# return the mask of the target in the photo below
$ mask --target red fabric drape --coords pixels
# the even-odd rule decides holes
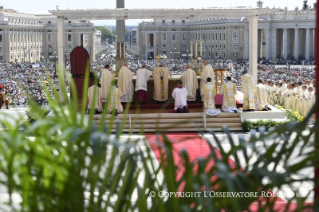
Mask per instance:
[[[318,68],[319,62],[319,34],[318,30],[319,26],[319,22],[318,5],[316,7],[316,20],[315,39],[315,54],[316,72],[316,102],[319,103],[318,93],[319,77],[319,66]],[[318,204],[319,206],[319,185],[315,186],[315,204]],[[319,126],[318,129],[315,131],[317,132],[316,137],[316,141],[315,146],[316,144],[316,149],[319,149]],[[319,180],[319,168],[316,168],[315,171],[315,179]],[[319,106],[317,103],[316,113],[316,117],[318,120],[319,116]]]

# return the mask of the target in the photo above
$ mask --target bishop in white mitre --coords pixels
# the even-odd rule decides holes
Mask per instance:
[[[101,74],[101,92],[102,100],[106,100],[108,96],[109,89],[111,86],[112,80],[114,79],[114,75],[111,72],[111,70],[110,65],[105,65],[105,69],[102,69]]]
[[[184,87],[186,88],[188,93],[187,100],[188,101],[195,101],[196,99],[196,91],[198,88],[198,84],[197,77],[195,71],[192,70],[188,64],[186,67],[187,70],[182,74],[181,78],[180,78],[182,82]]]
[[[237,94],[236,84],[231,82],[231,77],[226,77],[226,83],[222,85],[220,90],[220,94],[223,95],[222,111],[231,113],[239,111],[238,110],[236,104],[235,94],[236,96]]]
[[[169,70],[167,67],[163,67],[163,65],[159,65],[159,67],[155,67],[153,77],[154,75],[154,89],[153,98],[157,101],[164,101],[168,100],[168,84],[169,74]]]
[[[263,84],[261,79],[258,79],[258,85],[257,83],[255,93],[256,99],[256,103],[258,110],[269,110],[265,108],[269,107],[268,106],[268,103],[266,93],[266,89],[264,85]]]
[[[255,100],[254,95],[255,87],[255,83],[252,76],[245,71],[243,71],[243,73],[241,77],[242,83],[242,91],[244,95],[243,109],[247,111],[254,111],[255,107]]]
[[[107,109],[108,113],[113,113],[111,112],[116,111],[116,114],[124,112],[123,111],[123,106],[121,105],[120,98],[122,96],[121,93],[120,89],[119,89],[115,86],[115,82],[113,80],[112,85],[110,88],[110,100]]]
[[[207,81],[206,81],[209,76],[212,80],[211,84],[215,84],[214,75],[214,71],[212,67],[209,63],[210,62],[206,61],[204,62],[205,68],[204,67],[203,71],[201,75],[201,79],[200,86],[202,92],[203,89],[203,85],[207,83]],[[201,92],[202,101],[204,101],[203,96],[204,98],[204,93]]]
[[[121,102],[132,102],[133,100],[134,89],[133,82],[133,74],[127,67],[127,63],[125,62],[123,66],[120,70],[117,83],[117,87],[121,90],[122,95],[120,99]]]
[[[203,111],[209,116],[217,116],[217,115],[222,112],[218,109],[216,109],[215,102],[214,103],[214,98],[216,94],[216,90],[214,84],[211,83],[211,79],[209,76],[207,79],[207,83],[203,85],[203,90],[205,98],[203,104]]]

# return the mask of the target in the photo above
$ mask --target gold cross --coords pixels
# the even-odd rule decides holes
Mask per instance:
[[[159,54],[158,53],[158,56],[155,58],[159,61],[161,58]]]

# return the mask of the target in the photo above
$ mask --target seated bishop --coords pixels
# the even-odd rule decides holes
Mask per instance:
[[[87,111],[89,114],[90,110],[94,110],[94,114],[98,114],[102,113],[102,102],[101,89],[96,85],[99,83],[95,79],[93,85],[88,88],[88,111]]]
[[[159,65],[159,67],[155,67],[154,70],[154,89],[153,98],[157,101],[164,101],[168,100],[168,84],[169,74],[169,70],[167,67],[163,67],[163,65]]]
[[[181,78],[180,78],[182,82],[184,87],[186,88],[188,93],[187,100],[188,101],[195,101],[196,99],[196,91],[198,88],[198,84],[197,77],[195,71],[194,72],[188,64],[186,67],[187,70],[182,74]]]
[[[187,89],[182,86],[183,83],[180,79],[178,82],[178,87],[173,90],[172,96],[175,100],[175,102],[174,111],[170,111],[173,113],[188,113],[187,104],[187,99],[188,93]]]
[[[222,112],[218,109],[216,109],[215,102],[214,103],[214,98],[216,95],[216,90],[214,84],[211,83],[211,79],[209,76],[206,81],[207,81],[207,83],[203,85],[204,100],[203,105],[204,112],[209,116],[217,116],[217,115]]]
[[[112,81],[112,87],[110,89],[110,96],[109,100],[108,109],[107,108],[108,113],[114,113],[116,115],[123,112],[123,106],[121,105],[120,98],[122,95],[120,89],[119,89],[115,86],[116,82],[114,81]]]
[[[237,93],[236,84],[231,82],[231,77],[227,77],[226,80],[227,82],[221,86],[220,94],[223,95],[222,111],[225,112],[233,113],[237,113],[238,111],[236,103],[235,95],[237,95]]]

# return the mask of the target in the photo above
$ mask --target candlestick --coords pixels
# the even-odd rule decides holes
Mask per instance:
[[[197,54],[198,50],[197,42],[196,40],[195,47],[195,58],[197,58]]]
[[[191,40],[191,50],[190,53],[192,57],[193,51],[193,44]]]
[[[124,41],[123,46],[124,44],[123,49],[124,47],[123,55],[125,61],[126,55],[126,46]]]
[[[202,40],[200,40],[200,56],[202,56]]]
[[[122,58],[122,43],[118,43],[120,44],[120,50],[119,57]]]

